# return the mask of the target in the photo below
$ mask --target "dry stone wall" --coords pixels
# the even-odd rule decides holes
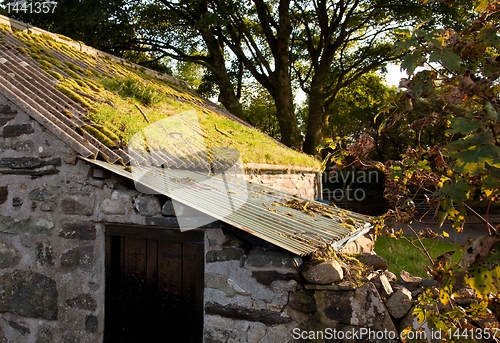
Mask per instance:
[[[132,189],[134,185],[101,170],[93,170],[92,166],[77,158],[73,150],[0,95],[0,342],[49,342],[80,343],[101,342],[104,328],[104,223],[133,223],[139,225],[175,225],[174,213],[160,214],[166,199],[140,193]]]
[[[249,168],[245,170],[247,180],[259,184],[294,195],[297,195],[307,199],[313,199],[318,196],[321,192],[318,191],[318,173],[311,171],[304,171],[284,168],[276,170],[271,170],[261,166],[261,169],[253,169]]]

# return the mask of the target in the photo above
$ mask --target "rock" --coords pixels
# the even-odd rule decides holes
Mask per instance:
[[[42,243],[38,243],[36,247],[37,247],[37,252],[36,256],[38,264],[42,266],[52,266],[56,263],[55,262],[53,255],[53,249],[50,243],[48,244]]]
[[[164,204],[161,211],[161,214],[165,216],[175,216],[175,212],[172,200],[167,200]]]
[[[431,287],[436,285],[438,283],[435,280],[431,279],[423,279],[421,283],[421,286],[424,287]]]
[[[371,329],[375,331],[382,331],[386,330],[397,337],[397,332],[392,320],[375,287],[372,283],[368,282],[358,288],[354,291],[316,291],[315,295],[318,317],[322,324],[331,327],[336,326],[339,322],[346,325],[352,325]],[[392,340],[383,340],[384,343]]]
[[[23,202],[21,198],[17,197],[14,197],[12,200],[12,205],[13,207],[17,207],[22,206]]]
[[[15,271],[14,273],[4,274],[0,280],[0,288],[3,292],[0,298],[0,312],[10,312],[25,317],[46,319],[47,320],[53,320],[57,319],[58,309],[57,301],[58,297],[58,293],[55,280],[40,274],[27,271]]]
[[[72,153],[67,153],[63,154],[63,161],[67,164],[75,165],[76,163],[76,154]]]
[[[20,142],[13,141],[7,140],[2,141],[4,142],[0,142],[0,149],[5,150],[12,150],[25,153],[26,155],[31,154],[33,154],[35,150],[33,141],[29,140],[23,140]]]
[[[403,270],[403,272],[402,270],[398,279],[398,283],[410,291],[410,292],[416,290],[421,285],[422,279],[421,277],[415,277]]]
[[[386,298],[392,294],[394,292],[390,283],[386,275],[385,274],[381,274],[373,279],[372,282],[375,286],[377,290],[382,298]]]
[[[243,255],[244,257],[244,252],[242,249],[234,248],[224,248],[226,249],[218,250],[213,250],[208,252],[206,256],[206,263],[217,262],[235,260],[239,260]]]
[[[341,252],[344,253],[356,253],[354,254],[363,253],[370,253],[373,251],[375,244],[376,237],[372,234],[366,234],[360,237],[359,237],[354,241],[348,244],[344,247],[342,248]]]
[[[161,213],[162,209],[158,198],[154,196],[140,195],[134,200],[135,207],[139,213],[144,216],[154,216]]]
[[[0,205],[6,202],[8,198],[8,187],[0,187]]]
[[[368,266],[369,267],[373,267],[373,270],[386,270],[388,267],[387,260],[375,254],[367,253],[362,253]]]
[[[331,260],[318,264],[314,265],[301,272],[307,282],[315,284],[331,284],[335,282],[339,281],[343,279],[343,272],[342,268],[336,260]]]
[[[305,313],[312,314],[316,312],[316,304],[314,296],[303,290],[298,290],[295,292],[291,292],[289,296],[288,306],[298,311]]]
[[[92,270],[94,263],[94,257],[93,248],[92,244],[87,246],[77,247],[72,249],[65,253],[61,257],[61,266],[66,267],[76,267],[84,271],[89,272]]]
[[[412,301],[412,295],[410,291],[405,288],[401,288],[393,294],[390,297],[387,301],[386,307],[393,318],[398,319],[403,318],[408,312],[412,306],[411,299]]]
[[[23,335],[30,333],[30,329],[17,323],[13,321],[9,321],[9,319],[7,322],[9,325],[11,327],[17,331],[18,331]]]
[[[23,170],[40,168],[48,166],[61,166],[61,158],[54,158],[50,160],[43,159],[31,157],[23,157],[21,158],[4,158],[0,159],[0,167],[7,168]]]
[[[22,124],[18,125],[8,125],[4,126],[3,131],[3,137],[8,138],[16,137],[20,136],[24,134],[31,134],[35,132],[31,124]]]
[[[58,205],[52,202],[45,202],[41,204],[40,209],[42,211],[44,211],[49,212],[55,210],[57,206]]]
[[[252,309],[231,304],[229,304],[224,306],[213,302],[209,302],[205,304],[205,313],[211,315],[217,315],[228,318],[240,320],[261,322],[269,326],[287,323],[292,319],[275,311]]]
[[[65,214],[76,215],[91,216],[94,211],[94,200],[93,196],[79,195],[72,195],[62,200],[61,205],[61,209]]]
[[[54,226],[54,223],[41,218],[31,218],[23,220],[17,220],[10,217],[4,216],[0,216],[0,232],[15,234],[40,235],[50,235],[51,230]]]
[[[247,292],[238,285],[231,279],[224,275],[213,273],[205,273],[205,284],[207,288],[211,288],[219,290],[225,293],[229,297],[233,297],[237,294],[247,296],[252,295]]]
[[[46,331],[40,330],[36,341],[35,343],[51,343],[53,342],[53,338],[51,333],[48,331]],[[0,341],[1,343],[1,339]]]
[[[64,334],[62,343],[89,343],[90,339],[88,333],[87,335],[81,332],[70,331],[66,331]]]
[[[257,270],[258,271],[252,271],[252,277],[256,279],[260,283],[267,286],[271,285],[274,281],[285,280],[291,280],[300,281],[300,277],[298,271],[290,272],[283,272],[271,270],[265,270],[261,271]]]
[[[97,332],[98,320],[96,316],[92,315],[87,315],[85,319],[85,331],[91,333],[95,333]]]
[[[90,179],[89,178],[86,182],[87,184],[99,189],[101,189],[103,188],[105,183],[104,180]]]
[[[90,240],[96,240],[96,229],[94,224],[86,222],[82,222],[80,223],[64,223],[59,233],[59,236],[67,239]]]
[[[397,281],[397,276],[393,273],[388,270],[385,270],[384,272],[384,276],[385,274],[387,278],[390,283],[393,283]]]
[[[265,267],[276,268],[280,268],[295,269],[295,265],[291,256],[287,254],[278,252],[268,251],[257,251],[253,250],[255,251],[251,251],[248,257],[247,264],[252,270]]]
[[[19,263],[21,256],[13,247],[4,243],[0,242],[0,268],[10,268],[15,266]]]
[[[100,207],[100,211],[105,214],[110,215],[124,215],[125,213],[125,209],[122,201],[109,199],[104,199],[101,204]]]
[[[52,186],[51,187],[45,188],[40,189],[40,188],[33,189],[28,195],[29,198],[33,200],[45,201],[50,199],[56,196],[63,194],[63,190],[60,187]]]
[[[251,341],[248,337],[250,333],[249,326],[253,324],[259,324],[264,327],[264,331],[260,337],[264,336],[265,332],[265,326],[261,323],[252,323],[237,321],[227,318],[216,316],[207,315],[204,325],[204,343],[226,343],[253,342],[257,342],[257,340]],[[253,331],[260,331],[257,326]]]
[[[77,308],[79,309],[91,311],[95,311],[97,308],[97,304],[93,297],[89,294],[81,294],[77,297],[75,298],[69,299],[65,302],[71,307]]]

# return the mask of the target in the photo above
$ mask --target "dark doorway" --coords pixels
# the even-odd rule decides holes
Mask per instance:
[[[185,232],[173,229],[130,226],[106,225],[106,247],[105,270],[106,275],[105,296],[105,322],[104,343],[202,342],[203,328],[204,249],[204,232],[200,230],[192,230]]]

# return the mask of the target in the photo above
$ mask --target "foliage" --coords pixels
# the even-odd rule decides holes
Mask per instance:
[[[472,243],[459,264],[453,264],[445,258],[433,259],[425,249],[421,249],[432,264],[426,271],[438,284],[438,288],[426,290],[419,298],[419,303],[414,312],[421,324],[427,323],[430,328],[444,330],[447,342],[467,341],[464,336],[455,335],[455,329],[476,330],[488,325],[497,325],[500,312],[497,304],[500,270],[499,247],[497,229],[487,221],[491,204],[500,202],[500,101],[499,97],[500,87],[500,38],[498,34],[500,3],[496,0],[475,1],[475,14],[451,27],[437,27],[431,29],[418,26],[412,30],[398,30],[399,40],[395,45],[399,52],[407,54],[401,65],[411,77],[401,81],[400,86],[406,89],[401,98],[384,109],[384,119],[379,128],[380,134],[405,121],[408,128],[419,134],[417,144],[408,147],[400,159],[383,163],[367,160],[369,152],[375,148],[374,139],[366,134],[347,147],[339,140],[329,143],[335,149],[330,157],[340,168],[355,163],[361,167],[378,167],[386,173],[386,196],[393,208],[375,223],[376,232],[402,238],[402,232],[396,232],[392,226],[395,222],[410,223],[415,219],[414,194],[422,190],[429,195],[428,199],[441,225],[448,218],[458,231],[462,230],[468,211],[477,214],[467,203],[478,198],[487,204],[484,222],[491,234]],[[443,140],[434,145],[425,144],[421,139],[424,133],[438,126],[445,127]],[[457,302],[460,298],[459,292],[466,283],[474,290],[477,301],[466,307]],[[430,229],[420,234],[428,237],[437,236]],[[428,104],[429,111],[421,111],[420,102]]]
[[[119,55],[122,50],[117,48],[133,38],[136,31],[134,27],[134,13],[133,9],[139,4],[140,0],[106,0],[108,1],[94,0],[77,1],[71,0],[58,0],[55,10],[48,13],[40,14],[23,11],[8,13],[6,15],[52,32],[62,34],[72,38],[75,40],[84,42],[90,46]],[[0,4],[4,6],[13,1],[9,0],[2,0]],[[44,2],[44,0],[27,0],[32,3],[39,2]]]
[[[276,117],[276,108],[272,99],[272,98],[268,92],[257,84],[247,88],[245,96],[245,101],[243,104],[246,115],[249,123],[258,128],[270,136],[278,139],[281,137],[281,133],[278,121]]]

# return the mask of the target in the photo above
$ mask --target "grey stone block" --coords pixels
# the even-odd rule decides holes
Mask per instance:
[[[19,263],[21,256],[12,246],[0,242],[0,268],[10,268],[15,266]]]
[[[66,267],[77,267],[77,268],[87,272],[91,271],[94,264],[94,257],[93,248],[92,244],[87,246],[79,247],[72,249],[65,253],[61,257],[61,266]]]
[[[57,319],[58,309],[57,303],[58,293],[55,280],[40,274],[27,271],[15,271],[14,273],[8,274],[4,274],[0,280],[0,287],[3,291],[3,295],[0,299],[0,312],[10,312],[21,316],[33,318],[40,318],[49,320],[53,320]]]
[[[71,307],[77,308],[79,309],[91,311],[95,311],[97,308],[97,304],[93,297],[89,294],[81,294],[76,297],[76,298],[69,299],[65,302]]]
[[[82,223],[64,223],[60,231],[59,236],[66,239],[89,240],[96,240],[96,228],[94,224],[86,222]]]
[[[49,235],[51,231],[54,226],[54,223],[42,218],[31,218],[19,221],[10,217],[4,216],[0,216],[0,232],[15,234],[40,235]]]

